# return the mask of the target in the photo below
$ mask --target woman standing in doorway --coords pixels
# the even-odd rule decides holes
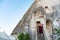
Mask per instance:
[[[39,21],[35,22],[37,23],[37,31],[40,37],[41,35],[42,37],[43,31],[43,24]]]

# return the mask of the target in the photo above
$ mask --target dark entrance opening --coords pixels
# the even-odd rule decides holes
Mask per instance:
[[[37,39],[40,40],[44,40],[44,38],[43,27],[42,23],[39,21],[36,22],[37,26]]]

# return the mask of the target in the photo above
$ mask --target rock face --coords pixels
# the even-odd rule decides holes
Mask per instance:
[[[60,18],[60,13],[59,15],[60,11],[60,0],[35,0],[35,1],[25,14],[22,19],[21,19],[17,25],[14,29],[12,33],[12,35],[19,35],[17,34],[23,31],[24,31],[28,32],[31,36],[31,40],[38,40],[37,36],[38,38],[37,34],[38,36],[37,29],[36,21],[41,21],[42,25],[43,23],[43,28],[44,34],[43,32],[45,40],[52,40],[52,30],[53,26],[52,28],[53,24],[52,26],[53,21],[57,18]]]

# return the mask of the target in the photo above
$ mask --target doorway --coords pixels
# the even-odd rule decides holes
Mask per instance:
[[[46,28],[48,32],[49,35],[48,35],[51,40],[52,40],[52,21],[49,19],[47,19],[46,22]]]
[[[37,40],[44,40],[44,36],[43,29],[43,25],[40,21],[36,21],[37,29]]]
[[[47,19],[46,22],[46,29],[49,30],[52,28],[52,23],[50,19]]]

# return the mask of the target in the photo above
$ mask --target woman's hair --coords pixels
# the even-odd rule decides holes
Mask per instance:
[[[35,22],[38,23],[42,23],[39,21]]]

